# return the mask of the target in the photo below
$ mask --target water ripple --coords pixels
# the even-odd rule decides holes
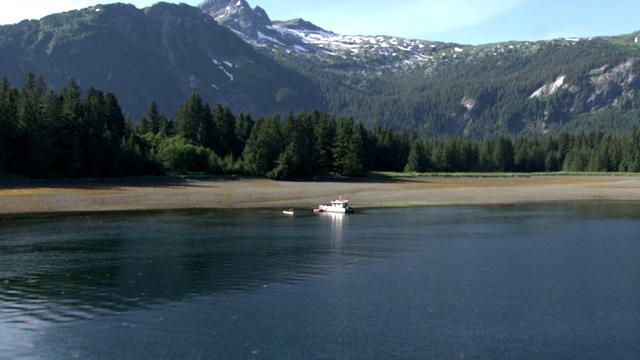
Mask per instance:
[[[567,349],[586,355],[600,343],[603,350],[611,343],[638,356],[640,280],[637,266],[640,252],[638,210],[627,213],[622,221],[611,215],[598,216],[589,210],[587,220],[573,209],[497,208],[442,208],[373,210],[350,217],[282,217],[278,211],[209,211],[118,216],[96,215],[50,220],[38,219],[0,228],[0,353],[13,357],[40,358],[98,357],[107,353],[120,358],[188,357],[291,358],[313,355],[390,357],[453,358],[465,354],[482,358],[518,358],[518,347],[539,346],[524,355],[544,351],[551,358],[563,357]]]

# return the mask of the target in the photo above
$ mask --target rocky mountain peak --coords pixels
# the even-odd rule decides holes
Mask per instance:
[[[328,32],[327,31],[316,25],[301,18],[291,19],[293,20],[283,21],[273,21],[273,26],[280,28],[302,31]]]
[[[265,11],[261,8],[257,6],[253,8],[244,0],[206,0],[198,6],[201,10],[215,19],[220,24],[250,39],[258,39],[267,28],[272,26],[271,20]]]
[[[257,6],[253,8],[244,0],[206,0],[198,6],[204,13],[213,17],[219,24],[228,28],[240,35],[246,41],[254,45],[274,45],[301,51],[312,51],[316,48],[302,35],[311,32],[327,32],[309,22],[299,19],[272,22],[265,10]]]
[[[283,21],[271,21],[265,11],[259,7],[251,8],[245,0],[208,0],[198,5],[201,10],[215,19],[219,24],[228,28],[240,35],[244,40],[255,46],[272,49],[277,52],[282,50],[293,56],[298,55],[302,57],[313,56],[327,63],[332,63],[341,59],[349,59],[345,69],[351,72],[377,72],[412,67],[416,64],[433,63],[435,52],[445,53],[454,57],[463,50],[454,44],[445,44],[421,40],[404,39],[391,36],[374,36],[342,35],[329,31],[301,18]]]

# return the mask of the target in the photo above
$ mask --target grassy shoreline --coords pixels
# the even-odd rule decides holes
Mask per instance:
[[[49,180],[0,180],[0,215],[16,214],[67,213],[195,209],[254,208],[288,208],[310,209],[341,195],[350,200],[354,208],[423,206],[508,204],[546,202],[581,201],[640,201],[640,175],[586,174],[489,174],[449,174],[445,177],[438,174],[379,173],[363,179],[309,179],[294,181],[277,181],[261,178],[239,177],[153,177],[109,179]]]

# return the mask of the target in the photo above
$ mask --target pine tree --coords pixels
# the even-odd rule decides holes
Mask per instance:
[[[5,144],[6,144],[5,136],[8,126],[9,128],[8,121],[5,121],[3,113],[0,110],[0,168],[0,175],[4,174],[6,170],[6,148]]]
[[[60,171],[62,176],[77,177],[81,175],[83,156],[83,113],[82,96],[80,88],[74,78],[70,78],[65,86],[61,89],[62,107],[62,112],[60,120],[57,125],[55,145],[58,150],[56,166]]]
[[[84,160],[83,173],[92,177],[103,175],[105,166],[105,149],[107,145],[103,134],[108,131],[107,122],[107,117],[105,105],[104,94],[100,91],[90,87],[85,94],[84,103],[84,132],[83,136],[85,146],[83,160]]]
[[[259,117],[252,129],[251,134],[247,142],[242,155],[244,165],[247,172],[253,175],[260,175],[265,176],[275,167],[278,159],[284,148],[282,138],[282,131],[279,117],[277,115],[270,117]]]
[[[225,157],[229,154],[233,153],[234,149],[238,148],[237,143],[238,141],[235,130],[236,120],[229,106],[223,106],[219,104],[216,104],[213,109],[212,117],[213,121],[213,128],[215,132],[213,136],[214,141],[210,144],[215,153],[221,157]]]
[[[362,124],[355,124],[353,119],[339,118],[336,129],[334,155],[334,167],[335,171],[342,175],[349,176],[364,176],[367,170],[366,165],[366,133]]]
[[[207,147],[211,147],[213,142],[212,133],[213,131],[209,106],[204,104],[199,94],[193,92],[187,101],[181,104],[176,111],[175,122],[177,134],[197,145],[202,145]]]
[[[62,102],[61,97],[52,90],[50,89],[46,91],[41,100],[42,112],[42,118],[40,122],[42,123],[46,133],[39,142],[39,149],[45,153],[45,168],[42,169],[42,176],[59,176],[59,169],[56,168],[56,160],[58,157],[59,150],[56,146],[55,140],[58,136],[56,132],[62,110]]]
[[[147,112],[140,120],[136,126],[136,131],[140,134],[152,133],[154,134],[163,133],[168,134],[168,121],[164,113],[159,110],[157,105],[155,101],[151,101],[148,108]]]
[[[5,76],[0,86],[0,173],[5,172],[12,172],[17,170],[16,157],[18,123],[18,112],[17,108],[18,90],[11,85]]]
[[[501,135],[495,142],[495,146],[493,148],[493,152],[491,160],[493,170],[499,172],[506,172],[513,171],[515,166],[514,154],[514,150],[513,145],[510,139]]]
[[[149,125],[149,129],[152,133],[157,134],[160,132],[162,120],[162,116],[159,110],[155,101],[152,101],[149,106],[146,116],[146,119]]]
[[[323,174],[329,171],[332,165],[333,159],[333,151],[336,123],[334,118],[325,114],[321,114],[319,110],[316,109],[310,114],[309,119],[313,125],[314,131],[315,147],[314,151],[316,159],[314,163],[315,168],[313,171],[314,174]]]
[[[424,144],[420,139],[416,139],[413,143],[407,160],[407,164],[405,167],[405,172],[426,172],[429,167],[429,163]]]
[[[125,135],[125,131],[126,127],[125,122],[125,118],[123,114],[122,109],[119,103],[115,94],[111,92],[107,92],[105,95],[105,107],[107,126],[108,130],[116,136],[116,137],[121,138]]]
[[[254,121],[248,113],[242,113],[236,116],[234,129],[236,140],[237,140],[233,147],[232,152],[235,159],[241,156],[244,149],[245,145],[249,138],[254,125]]]
[[[267,176],[280,179],[296,176],[308,176],[313,175],[316,168],[314,165],[317,160],[316,147],[313,124],[311,122],[310,118],[303,113],[299,113],[295,118],[294,118],[290,111],[285,117],[283,125],[283,137],[288,140],[283,151],[277,159],[276,166]]]
[[[44,80],[42,76],[37,76],[32,73],[28,73],[20,91],[20,95],[18,99],[18,111],[19,131],[18,136],[19,142],[16,155],[20,164],[20,171],[25,174],[32,177],[41,177],[45,176],[52,163],[51,155],[52,149],[50,140],[51,134],[51,130],[49,125],[43,121],[44,118],[42,112],[43,99],[46,89]]]

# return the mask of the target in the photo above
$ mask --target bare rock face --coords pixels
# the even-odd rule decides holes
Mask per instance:
[[[624,62],[615,66],[610,69],[605,68],[592,71],[591,82],[594,88],[592,93],[589,98],[589,103],[592,108],[602,106],[612,99],[621,97],[632,99],[634,91],[640,84],[640,80],[636,75],[634,71],[634,66],[639,58],[630,58]]]
[[[249,4],[244,0],[207,0],[199,5],[200,9],[207,14],[211,16],[220,24],[242,34],[248,38],[253,39],[258,39],[260,32],[264,33],[272,24],[266,12],[260,7],[251,8]]]

